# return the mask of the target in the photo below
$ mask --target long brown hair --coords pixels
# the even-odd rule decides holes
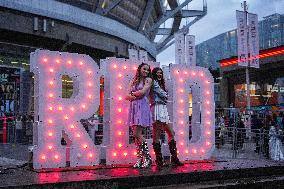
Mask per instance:
[[[165,83],[163,71],[160,67],[155,67],[152,71],[152,75],[153,79],[157,81],[161,88],[165,91],[167,91],[165,87]],[[157,73],[159,71],[163,72],[162,73],[162,77],[161,80],[158,80]]]
[[[134,86],[138,85],[142,76],[141,75],[141,68],[145,65],[147,65],[149,68],[149,72],[147,76],[146,77],[152,78],[150,65],[149,65],[145,63],[141,63],[138,67],[136,73],[134,77],[133,86]]]

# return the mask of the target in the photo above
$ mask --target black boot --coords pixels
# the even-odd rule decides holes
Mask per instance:
[[[153,141],[153,146],[156,157],[156,160],[155,161],[158,169],[161,169],[163,165],[163,157],[161,151],[161,145],[158,141],[158,143],[154,143]]]
[[[173,138],[168,144],[169,144],[169,148],[171,155],[171,162],[172,166],[181,166],[184,164],[180,162],[177,156],[177,153],[176,142]]]

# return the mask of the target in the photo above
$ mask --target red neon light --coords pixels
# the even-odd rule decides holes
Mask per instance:
[[[257,57],[252,57],[248,59],[250,60],[258,58],[261,58],[259,59],[270,57],[272,56],[284,54],[284,46],[280,46],[282,47],[273,48],[271,49],[261,50],[259,56]],[[224,67],[236,64],[238,63],[238,59],[236,56],[235,58],[231,58],[223,60],[220,61],[220,66],[223,67]]]

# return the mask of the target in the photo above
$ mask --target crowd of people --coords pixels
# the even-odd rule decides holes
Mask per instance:
[[[235,135],[234,145],[233,150],[243,149],[243,144],[246,138],[252,138],[255,143],[255,152],[259,154],[261,153],[267,158],[274,160],[284,160],[283,152],[284,132],[284,115],[282,112],[272,113],[256,113],[256,112],[251,115],[251,120],[249,123],[249,117],[243,115],[237,114],[232,117],[227,116],[219,116],[216,121],[216,145],[219,149],[224,143],[224,136],[226,132],[227,135],[232,137],[234,133]]]

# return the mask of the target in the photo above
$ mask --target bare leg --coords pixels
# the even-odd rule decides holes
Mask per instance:
[[[142,134],[143,128],[140,126],[136,125],[134,126],[133,127],[133,135],[135,139],[136,140],[138,140],[136,141],[140,143],[140,144],[145,140]]]
[[[173,130],[171,126],[169,124],[163,123],[162,125],[164,130],[165,130],[168,136],[168,141],[170,141],[174,139],[174,135],[175,135]]]
[[[159,143],[159,141],[161,133],[161,124],[159,122],[155,122],[153,125],[153,142],[155,143]]]

